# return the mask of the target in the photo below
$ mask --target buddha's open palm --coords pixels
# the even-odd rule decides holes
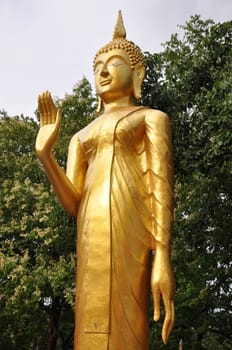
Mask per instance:
[[[60,128],[61,110],[56,108],[52,98],[50,92],[47,91],[38,96],[38,107],[40,115],[40,129],[36,141],[36,151],[38,155],[42,156],[51,152],[56,142]]]

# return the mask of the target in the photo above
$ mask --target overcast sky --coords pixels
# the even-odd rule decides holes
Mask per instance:
[[[179,32],[178,25],[183,24],[189,19],[191,15],[200,14],[204,20],[210,18],[217,22],[223,22],[232,19],[232,0],[0,0],[0,109],[4,109],[11,116],[22,113],[32,117],[37,106],[37,95],[45,90],[51,91],[52,95],[63,98],[66,93],[71,93],[74,85],[85,76],[93,85],[92,60],[97,50],[111,40],[117,16],[118,10],[122,10],[128,40],[134,41],[143,51],[158,52],[162,50],[161,44],[170,39],[170,34]]]

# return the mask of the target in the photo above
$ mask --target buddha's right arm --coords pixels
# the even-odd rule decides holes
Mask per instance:
[[[38,156],[44,168],[50,182],[54,190],[59,201],[63,207],[70,215],[75,216],[77,215],[78,206],[80,199],[80,195],[66,175],[62,168],[59,165],[51,153],[45,156]]]
[[[49,180],[54,190],[59,201],[65,210],[72,216],[76,217],[81,196],[82,189],[87,165],[80,143],[79,144],[76,134],[70,142],[69,149],[67,165],[67,170],[66,174],[56,161],[52,153],[40,155],[39,154],[39,158],[45,170]]]

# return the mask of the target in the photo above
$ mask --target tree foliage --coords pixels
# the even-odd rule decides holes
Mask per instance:
[[[76,233],[75,222],[60,207],[40,166],[34,151],[35,138],[38,130],[38,123],[33,120],[22,116],[13,118],[8,117],[6,113],[2,111],[0,119],[0,160],[1,164],[0,230],[0,327],[1,331],[0,348],[12,349],[73,349],[73,311],[75,291],[75,276],[76,266],[75,245]],[[73,94],[56,102],[63,108],[62,133],[56,148],[55,152],[61,166],[65,165],[68,143],[72,135],[90,121],[93,116],[94,102],[89,84],[84,78],[73,90]]]
[[[177,339],[183,339],[184,349],[231,349],[231,335],[230,326],[232,322],[231,297],[231,237],[232,217],[231,213],[232,203],[232,121],[231,117],[232,105],[232,79],[231,75],[232,63],[232,22],[217,24],[210,20],[204,21],[198,16],[194,16],[182,28],[184,36],[180,39],[176,33],[164,46],[164,51],[160,54],[146,54],[147,74],[144,86],[143,104],[163,110],[169,114],[172,122],[173,130],[175,177],[176,200],[173,254],[177,280],[177,319],[173,336],[176,340],[168,345],[167,349],[177,349]]]

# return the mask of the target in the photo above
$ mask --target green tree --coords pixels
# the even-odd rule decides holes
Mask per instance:
[[[34,151],[35,140],[38,129],[38,123],[30,118],[20,117],[11,118],[2,110],[0,117],[0,160],[1,164],[0,173],[1,177],[0,188],[0,293],[0,326],[1,330],[0,349],[66,349],[73,349],[73,313],[75,290],[75,275],[76,267],[75,244],[76,234],[75,221],[63,212],[56,200],[48,182],[40,166]],[[64,100],[58,100],[57,104],[62,107],[63,112],[61,136],[55,150],[56,155],[61,166],[65,166],[68,143],[72,135],[90,121],[94,117],[93,112],[95,105],[90,86],[85,78],[73,88],[73,94],[65,96]]]
[[[230,326],[232,322],[231,297],[231,272],[232,182],[232,121],[231,117],[232,105],[232,22],[216,23],[210,20],[204,21],[198,16],[194,16],[182,27],[183,35],[181,39],[176,33],[164,46],[164,51],[159,54],[146,54],[147,73],[144,85],[142,103],[163,110],[170,115],[173,127],[176,202],[173,253],[177,282],[177,294],[176,298],[177,312],[176,326],[167,349],[177,349],[178,340],[183,339],[183,349],[232,349]],[[157,330],[154,330],[155,336],[152,340],[152,345],[162,349],[162,345],[157,343]]]

